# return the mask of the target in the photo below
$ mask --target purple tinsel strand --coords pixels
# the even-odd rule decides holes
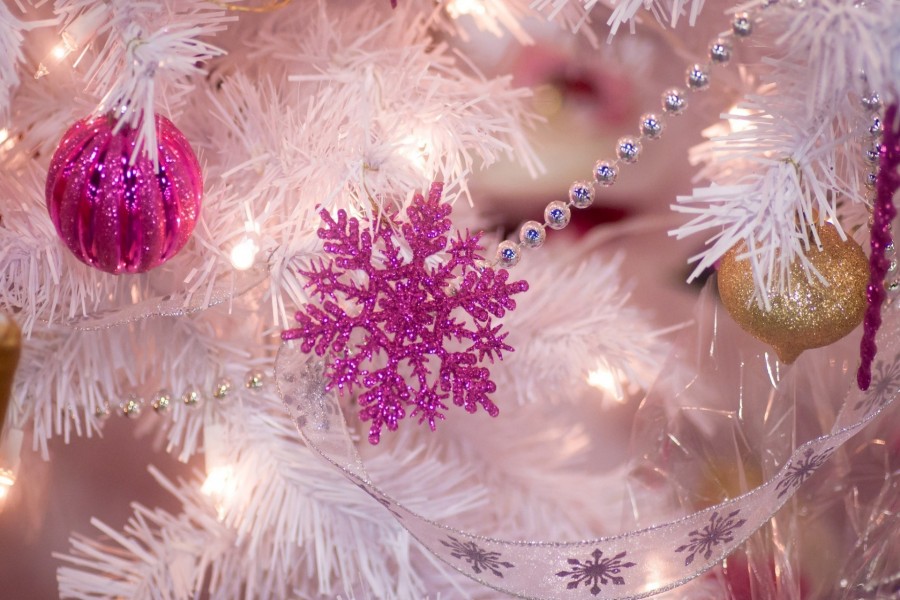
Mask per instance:
[[[897,212],[892,200],[894,194],[900,186],[900,174],[896,171],[900,163],[900,124],[897,120],[897,104],[891,104],[886,111],[884,121],[884,128],[876,186],[876,196],[873,208],[873,220],[871,235],[870,280],[867,289],[868,304],[864,322],[864,333],[860,344],[861,360],[857,375],[857,382],[860,390],[867,390],[871,382],[871,368],[877,349],[875,338],[881,322],[881,307],[886,297],[884,282],[890,261],[885,257],[885,250],[892,242],[890,225]]]

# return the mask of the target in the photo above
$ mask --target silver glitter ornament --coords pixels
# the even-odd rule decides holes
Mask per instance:
[[[496,253],[497,263],[504,268],[510,268],[515,266],[521,260],[521,253],[518,245],[514,242],[507,240],[499,243]]]
[[[544,214],[545,221],[550,228],[557,230],[562,229],[568,225],[571,217],[571,212],[569,208],[565,203],[558,201],[553,201],[546,206]]]
[[[583,209],[588,207],[594,202],[594,189],[592,183],[580,181],[572,184],[569,189],[569,199],[572,205],[579,209]]]
[[[751,35],[753,30],[753,24],[747,12],[741,12],[735,14],[732,21],[732,30],[735,36],[743,38]]]
[[[618,171],[617,168],[607,161],[598,161],[594,168],[594,175],[595,179],[600,185],[608,187],[614,184],[616,180]]]
[[[705,67],[699,64],[693,64],[688,70],[685,77],[686,85],[696,91],[702,91],[709,87],[709,76]]]
[[[646,113],[640,117],[640,131],[643,136],[649,139],[657,139],[662,135],[664,127],[663,123],[657,115],[652,113]]]
[[[546,239],[546,231],[543,225],[536,221],[528,221],[521,226],[519,239],[523,245],[530,248],[537,248],[543,245]]]
[[[642,148],[641,144],[636,139],[629,137],[623,137],[618,140],[616,147],[616,153],[619,159],[626,163],[632,164],[637,162],[640,156]]]
[[[684,91],[678,88],[672,88],[665,91],[662,96],[662,105],[663,109],[666,113],[674,116],[682,114],[687,107],[687,100]]]
[[[93,415],[97,418],[102,419],[109,417],[110,413],[109,405],[107,403],[103,403],[96,408]]]

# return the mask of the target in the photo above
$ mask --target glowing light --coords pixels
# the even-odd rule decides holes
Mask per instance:
[[[589,385],[604,391],[617,401],[622,403],[625,399],[621,383],[618,378],[610,369],[601,366],[589,373],[587,381]]]
[[[398,153],[405,158],[423,174],[427,174],[427,165],[428,159],[432,152],[432,145],[430,136],[420,133],[408,135],[401,139],[398,146]]]
[[[16,480],[14,475],[10,470],[0,469],[0,508],[1,510],[9,494],[10,490],[15,483]]]
[[[201,492],[212,500],[217,510],[219,518],[222,519],[233,500],[237,490],[237,483],[234,468],[230,465],[224,465],[210,469],[206,479],[201,487]]]
[[[454,19],[466,14],[477,15],[485,15],[487,10],[484,4],[481,0],[450,0],[446,5],[446,11]]]
[[[756,125],[744,118],[753,114],[753,112],[745,108],[734,106],[728,110],[728,122],[731,132],[743,132],[751,129]]]
[[[257,255],[260,249],[256,241],[255,236],[248,234],[243,236],[239,242],[231,249],[230,258],[233,267],[238,270],[242,271],[247,270],[253,267],[255,263]]]
[[[0,128],[0,152],[7,152],[13,148],[15,144],[15,138],[10,136],[8,129],[4,128]]]
[[[672,574],[669,566],[663,559],[650,558],[647,565],[649,574],[647,582],[643,587],[643,591],[657,591],[664,587],[672,581]]]
[[[51,52],[52,56],[57,60],[61,60],[70,54],[72,50],[67,46],[63,44],[59,44],[55,46]]]

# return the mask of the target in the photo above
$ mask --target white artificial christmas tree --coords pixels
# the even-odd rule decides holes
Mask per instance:
[[[882,116],[900,97],[900,1],[813,0],[750,3],[526,0],[380,1],[4,0],[0,14],[0,309],[22,329],[21,351],[0,444],[0,531],[28,531],[31,541],[0,535],[4,574],[16,598],[47,588],[28,583],[56,568],[59,596],[69,598],[491,598],[503,593],[551,597],[786,598],[891,598],[898,593],[897,480],[900,440],[887,425],[900,378],[887,361],[875,363],[873,390],[838,410],[854,379],[861,327],[846,340],[785,365],[714,310],[711,293],[699,297],[681,281],[705,278],[736,244],[746,243],[752,301],[767,309],[800,280],[823,280],[811,258],[825,224],[868,248],[873,189],[892,150],[879,141],[897,127]],[[319,211],[355,219],[368,234],[393,226],[401,264],[412,262],[417,247],[401,226],[433,182],[440,181],[460,236],[480,231],[486,262],[469,274],[509,265],[510,281],[527,280],[529,288],[498,321],[515,351],[487,363],[499,417],[451,406],[432,433],[413,408],[373,446],[357,414],[366,400],[358,387],[333,398],[319,432],[290,390],[294,375],[275,372],[282,331],[297,327],[301,312],[328,302],[307,285],[310,269],[330,259]],[[110,119],[114,134],[133,131],[137,144],[122,172],[144,157],[159,169],[162,154],[155,115],[171,118],[198,155],[204,186],[202,208],[188,245],[148,272],[112,275],[70,253],[47,210],[48,170],[65,131],[89,115]],[[91,523],[51,521],[46,489],[73,489],[92,465],[74,458],[64,477],[47,466],[94,443],[149,469],[154,485],[103,480],[134,503],[126,523],[105,514],[104,489],[89,490]],[[614,554],[585,545],[575,559],[566,543],[628,533],[700,513],[710,524],[649,566],[649,546]],[[569,560],[524,574],[528,547],[496,540],[552,541]],[[555,228],[549,201],[561,201],[575,223]],[[41,548],[33,538],[52,527],[70,542]],[[528,243],[518,226],[533,219],[547,241]],[[592,203],[567,192],[573,176],[586,183]],[[888,297],[884,330],[894,332],[896,305]],[[880,412],[887,412],[841,449],[837,446]],[[337,436],[338,404],[347,418],[346,440]],[[349,273],[353,286],[374,286],[374,277]],[[436,251],[424,266],[437,269],[449,254]],[[756,489],[740,509],[718,508]],[[505,238],[516,260],[494,252]],[[466,289],[460,276],[447,298]]]

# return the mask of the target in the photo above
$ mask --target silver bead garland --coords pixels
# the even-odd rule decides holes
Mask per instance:
[[[619,163],[633,164],[638,161],[642,152],[642,141],[659,139],[665,128],[664,116],[678,116],[688,108],[688,92],[704,91],[709,88],[711,67],[715,65],[726,65],[731,61],[733,52],[732,39],[741,40],[751,36],[754,26],[754,18],[749,12],[738,12],[732,16],[731,31],[722,34],[711,41],[708,46],[708,62],[704,64],[697,63],[690,66],[685,73],[685,89],[674,87],[666,89],[661,96],[662,117],[655,113],[645,113],[640,117],[638,137],[625,136],[616,141],[615,160],[598,160],[593,167],[593,180],[602,187],[611,187],[617,180]],[[499,244],[492,264],[509,269],[519,263],[524,248],[538,248],[544,244],[548,229],[560,230],[567,226],[571,219],[571,207],[582,209],[591,205],[595,199],[593,184],[577,180],[569,189],[568,202],[552,201],[545,207],[544,222],[530,221],[523,224],[519,231],[519,241],[506,240]],[[881,108],[881,101],[877,94],[870,94],[862,98],[863,106],[874,113]],[[864,158],[871,164],[877,164],[877,151],[867,147]],[[881,131],[881,121],[876,117],[870,124],[870,133],[877,137]],[[866,183],[868,187],[875,188],[875,173],[868,173]]]

